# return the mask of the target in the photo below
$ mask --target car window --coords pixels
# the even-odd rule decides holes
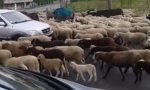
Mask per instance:
[[[23,14],[17,11],[14,11],[10,12],[0,14],[3,16],[1,17],[3,17],[12,24],[14,24],[24,22],[32,20],[31,19]]]

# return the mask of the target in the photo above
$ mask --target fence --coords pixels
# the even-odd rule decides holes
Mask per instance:
[[[112,0],[112,8],[120,8],[124,9],[122,8],[130,9],[134,9],[136,13],[145,13],[150,12],[150,7],[149,3],[150,5],[150,0]],[[67,7],[73,9],[75,11],[84,11],[88,9],[94,9],[96,8],[102,10],[102,9],[106,9],[108,8],[107,1],[109,0],[71,0],[71,4],[67,5]]]

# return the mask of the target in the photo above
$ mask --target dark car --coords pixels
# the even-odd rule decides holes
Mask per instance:
[[[13,68],[0,67],[0,90],[99,90],[101,89],[90,88],[77,83],[62,79],[61,78],[51,77],[44,74],[33,72],[25,70],[24,70]]]

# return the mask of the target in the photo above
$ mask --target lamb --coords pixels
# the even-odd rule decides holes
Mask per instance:
[[[41,41],[51,41],[51,37],[49,37],[45,35],[39,35],[37,36],[24,37],[20,37],[19,36],[18,41],[22,41],[27,40],[32,41],[33,39],[37,39]]]
[[[62,61],[58,58],[50,59],[46,59],[44,55],[42,54],[40,54],[36,57],[39,59],[40,63],[43,67],[43,68],[42,72],[47,71],[51,74],[49,75],[52,75],[51,71],[54,70],[57,72],[55,76],[58,77],[58,76],[61,72],[61,77],[63,77],[63,73],[65,72],[65,69]]]
[[[42,46],[44,48],[52,47],[57,46],[64,46],[65,45],[64,41],[60,40],[48,41],[41,41],[37,39],[33,39],[31,42],[32,45],[35,46]]]
[[[32,71],[36,72],[40,72],[39,69],[39,64],[38,60],[35,56],[29,55],[25,55],[27,56],[14,57],[7,59],[5,63],[4,62],[4,66],[8,67],[12,67],[19,68]]]
[[[96,34],[78,34],[74,37],[77,39],[83,39],[88,38],[95,39],[99,39],[103,38],[103,35],[99,33],[94,33]]]
[[[98,81],[97,80],[97,76],[96,67],[94,65],[90,64],[81,64],[83,65],[79,64],[76,64],[76,63],[72,61],[71,63],[70,61],[70,65],[72,68],[73,69],[77,72],[76,82],[77,81],[80,74],[82,78],[85,82],[86,80],[83,75],[83,73],[87,73],[86,72],[89,74],[90,78],[88,80],[89,83],[93,77],[94,78],[94,82]]]
[[[11,52],[8,50],[1,49],[0,52],[0,65],[4,65],[4,63],[5,63],[7,59],[11,58],[12,56]]]
[[[84,63],[85,59],[84,61],[84,50],[78,46],[57,46],[50,48],[46,48],[46,50],[56,49],[61,50],[64,54],[66,60],[69,61],[75,61],[77,63]]]

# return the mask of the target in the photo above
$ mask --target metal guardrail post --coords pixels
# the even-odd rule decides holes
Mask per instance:
[[[108,9],[112,9],[112,0],[107,0],[108,4]]]

